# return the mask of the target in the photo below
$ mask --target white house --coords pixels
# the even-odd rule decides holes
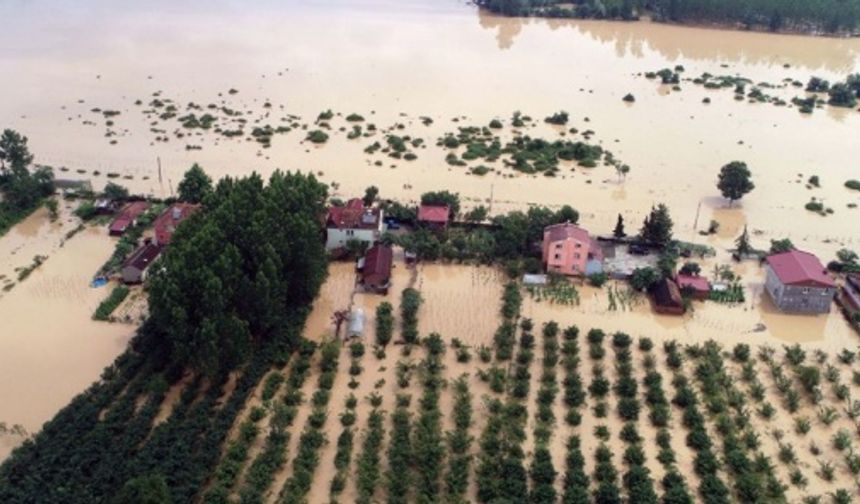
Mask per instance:
[[[379,240],[384,230],[383,213],[382,209],[365,207],[361,199],[351,199],[345,206],[340,207],[334,206],[329,209],[326,220],[326,250],[330,251],[344,248],[350,240],[365,242],[369,246]]]

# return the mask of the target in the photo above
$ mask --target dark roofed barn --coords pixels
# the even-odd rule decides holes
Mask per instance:
[[[367,290],[383,294],[387,294],[390,285],[393,257],[393,252],[390,246],[380,244],[376,244],[368,250],[364,258],[363,265],[361,271],[361,279],[362,283]]]
[[[123,282],[129,284],[136,284],[141,283],[145,280],[148,268],[158,257],[162,251],[162,247],[152,242],[147,242],[132,253],[132,254],[123,264],[121,271]]]
[[[681,293],[677,284],[672,279],[663,279],[654,286],[652,291],[655,309],[659,314],[683,315],[686,311]]]

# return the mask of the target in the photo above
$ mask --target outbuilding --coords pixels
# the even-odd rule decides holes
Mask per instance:
[[[706,300],[710,297],[711,286],[706,278],[696,275],[691,275],[679,274],[676,278],[676,282],[682,293],[688,293],[693,299],[702,300]]]
[[[795,250],[767,256],[766,277],[765,288],[779,310],[790,313],[817,314],[829,313],[833,299],[837,291],[837,287],[833,279],[828,275],[824,266],[816,256],[807,252]]]
[[[362,284],[366,290],[384,295],[388,293],[391,281],[391,275],[393,259],[393,252],[391,247],[383,244],[374,244],[366,253],[362,261],[360,261],[359,266]]]
[[[123,282],[129,284],[138,284],[143,282],[146,278],[148,269],[156,260],[162,251],[162,247],[154,243],[147,241],[144,245],[135,250],[123,264],[121,271]]]
[[[652,289],[655,311],[660,314],[683,315],[686,311],[682,295],[678,286],[673,280],[666,278],[658,282]]]

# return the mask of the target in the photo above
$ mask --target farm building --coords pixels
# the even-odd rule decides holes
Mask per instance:
[[[547,272],[556,273],[569,276],[585,276],[602,272],[604,255],[600,245],[589,234],[586,230],[574,224],[566,223],[545,227],[542,246],[542,259]]]
[[[683,315],[686,311],[680,289],[676,283],[670,279],[663,279],[656,284],[652,289],[655,311],[661,314],[679,315]]]
[[[393,257],[393,252],[390,246],[380,244],[376,244],[368,250],[364,257],[359,262],[359,267],[361,278],[361,283],[366,290],[382,294],[387,294],[390,285]]]
[[[450,207],[447,205],[435,205],[423,204],[419,206],[418,215],[418,222],[428,227],[435,229],[446,229],[450,216]]]
[[[162,251],[162,247],[154,243],[148,241],[131,254],[122,265],[121,273],[123,282],[129,284],[136,284],[141,283],[146,279],[148,267],[156,260]]]
[[[851,274],[846,278],[846,282],[842,288],[841,297],[844,307],[852,314],[860,313],[860,274]]]
[[[828,274],[819,259],[813,254],[797,250],[772,255],[767,257],[765,288],[779,310],[790,313],[818,314],[829,313],[832,301],[837,291],[836,284]]]
[[[702,300],[707,300],[710,294],[711,286],[709,282],[706,278],[696,275],[690,275],[678,274],[675,280],[680,290],[684,293],[688,293],[693,299]]]
[[[169,244],[178,225],[192,214],[199,210],[200,206],[198,205],[186,203],[175,203],[166,209],[154,222],[155,243],[164,247]]]
[[[124,234],[128,228],[135,225],[137,218],[149,208],[149,203],[142,201],[137,201],[126,204],[119,212],[110,225],[109,230],[109,234],[113,236],[118,236]]]
[[[384,230],[383,211],[378,208],[366,207],[361,199],[351,199],[345,206],[333,206],[329,208],[326,218],[326,250],[332,251],[345,248],[348,242],[353,241],[363,242],[370,245],[378,240]]]

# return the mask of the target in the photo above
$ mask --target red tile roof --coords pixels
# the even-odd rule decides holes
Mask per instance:
[[[326,226],[330,228],[347,229],[377,229],[379,226],[380,216],[380,212],[378,208],[369,208],[365,207],[361,199],[356,198],[352,199],[343,207],[333,206],[329,208],[326,220]]]
[[[200,206],[188,203],[175,203],[166,209],[154,222],[155,240],[160,245],[168,245],[172,239],[173,234],[180,223],[195,212],[199,210]]]
[[[695,291],[706,292],[710,292],[710,284],[706,278],[700,276],[696,276],[679,274],[676,278],[676,282],[681,289],[689,288]]]
[[[772,255],[767,257],[767,263],[783,284],[825,287],[835,287],[835,283],[827,273],[825,268],[818,258],[813,254],[797,250]]]
[[[363,276],[381,275],[387,278],[390,274],[392,268],[393,252],[391,247],[385,245],[377,244],[372,247],[366,252],[363,270]]]
[[[418,220],[424,222],[443,223],[447,223],[450,213],[450,209],[448,205],[422,205],[419,207],[418,216]]]
[[[129,203],[122,208],[117,216],[112,222],[109,229],[111,234],[122,234],[133,222],[137,218],[149,208],[149,203],[142,201],[137,201],[135,202]]]
[[[571,238],[581,242],[591,244],[592,242],[588,232],[584,229],[574,224],[568,223],[549,225],[544,232],[548,232],[547,239],[551,242],[562,241]]]

